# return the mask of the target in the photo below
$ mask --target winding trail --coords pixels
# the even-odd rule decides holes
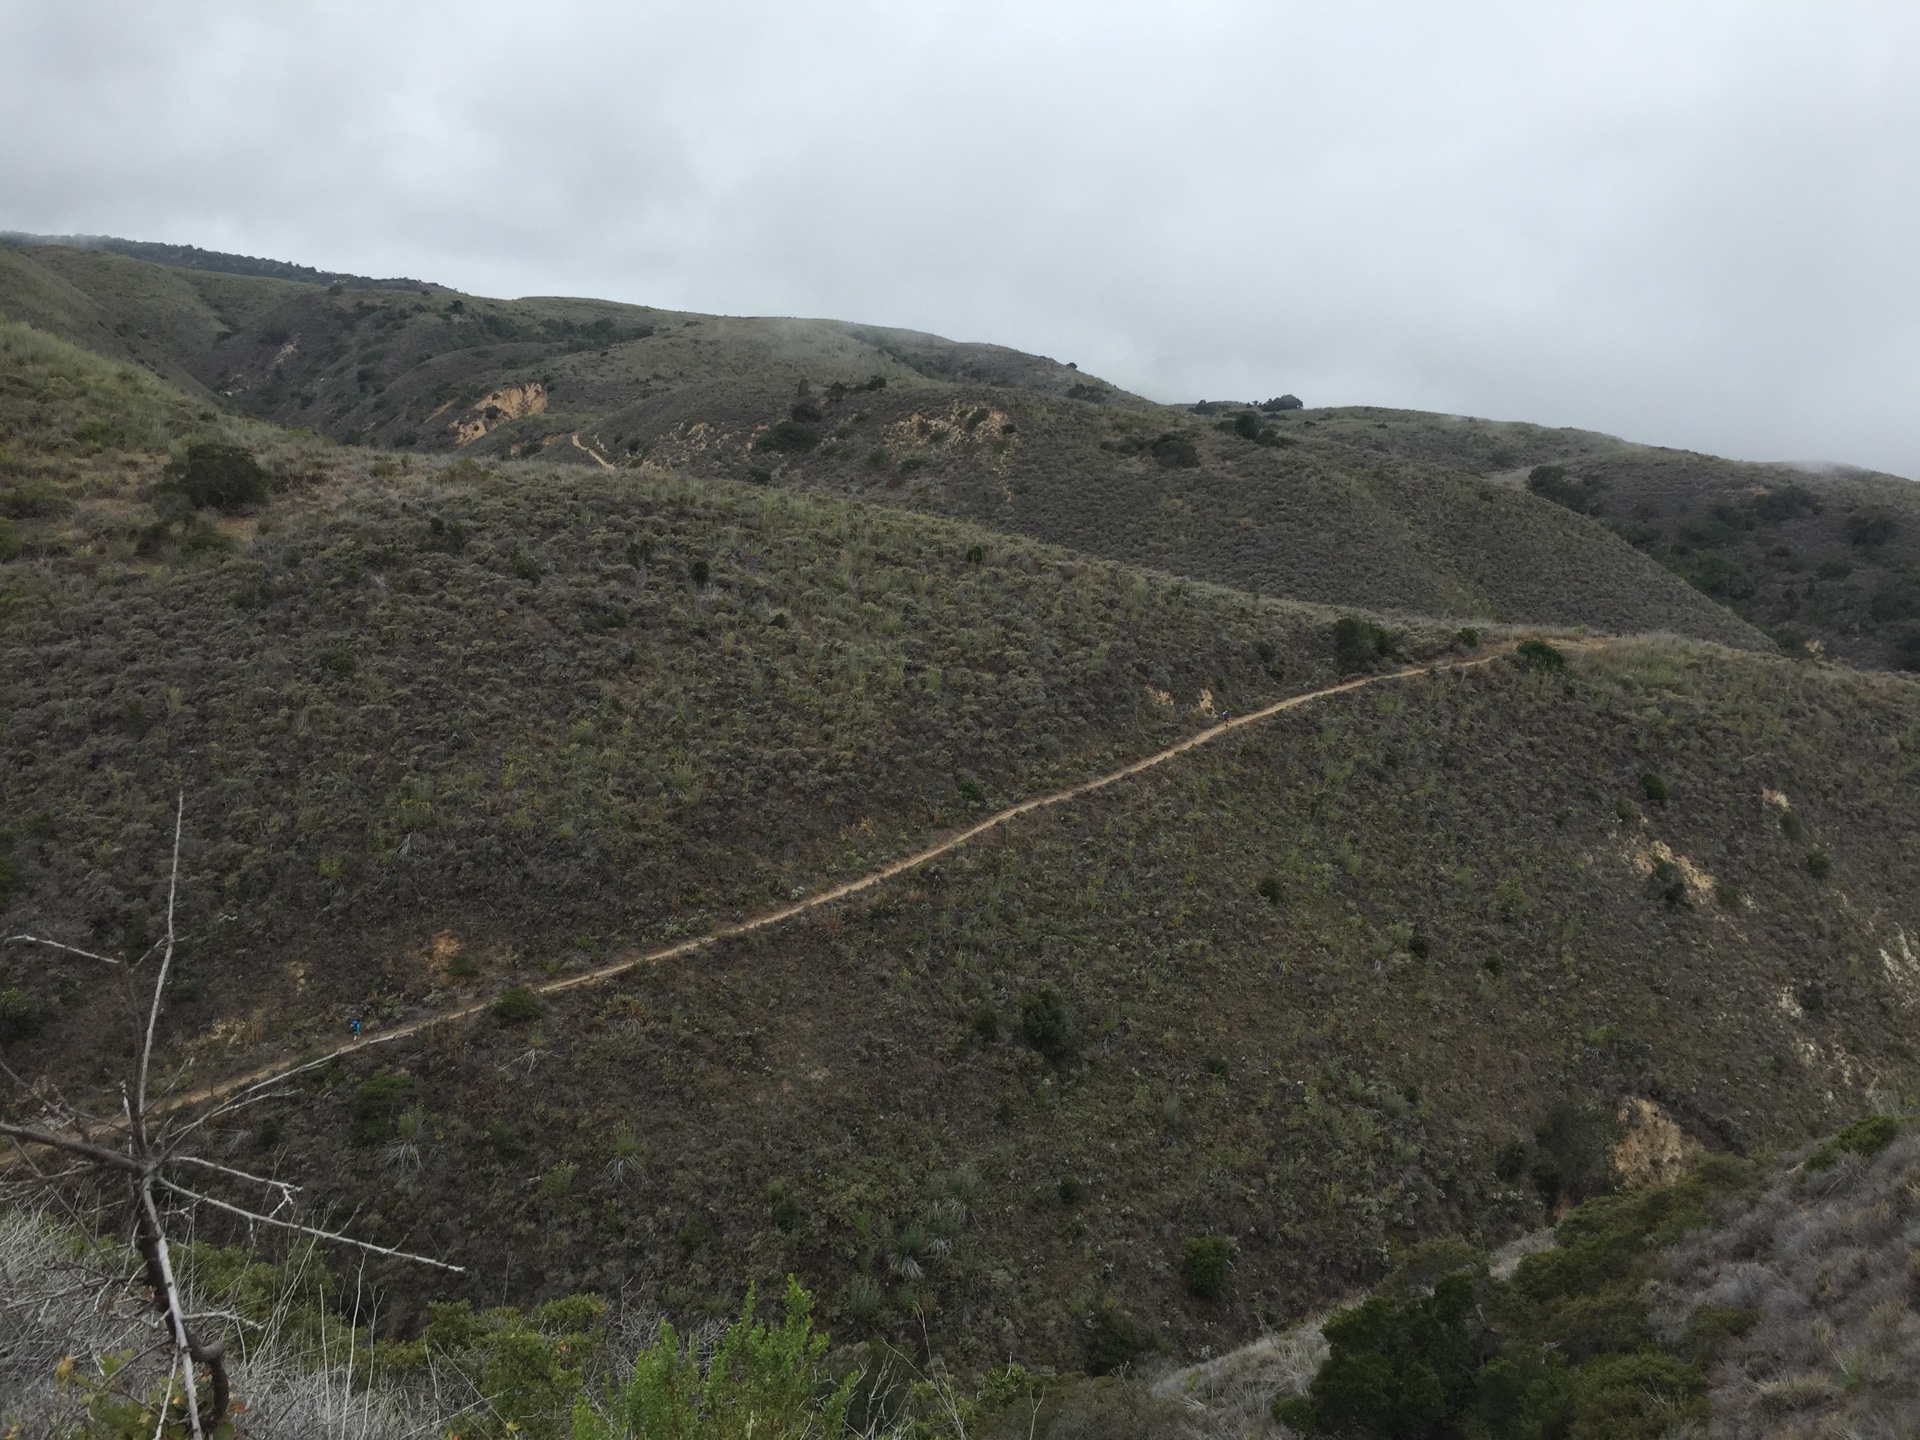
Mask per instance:
[[[592,969],[527,987],[536,994],[549,995],[598,984],[635,970],[696,953],[721,942],[768,929],[867,890],[921,866],[1027,814],[1064,804],[1161,766],[1194,749],[1316,701],[1374,686],[1441,672],[1467,670],[1491,664],[1514,648],[1504,643],[1473,659],[1435,662],[1362,677],[1290,697],[1200,731],[1164,749],[1086,781],[1017,803],[912,854],[805,898],[666,947],[627,956]],[[419,1035],[434,1026],[470,1018],[491,1009],[498,995],[426,1015],[323,1053],[295,1057],[170,1098],[157,1107],[172,1110],[226,1096],[338,1058]]]

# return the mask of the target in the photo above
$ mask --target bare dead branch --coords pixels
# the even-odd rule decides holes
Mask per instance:
[[[184,790],[177,797],[164,946],[161,965],[156,980],[140,1057],[133,1115],[141,1143],[145,1143],[145,1121],[147,1110],[147,1086],[157,1022],[176,945],[175,919],[180,846],[184,809]]]
[[[151,1178],[145,1176],[134,1186],[140,1211],[140,1248],[149,1260],[149,1273],[159,1280],[160,1300],[175,1347],[176,1362],[182,1374],[188,1415],[195,1440],[204,1440],[194,1365],[203,1359],[211,1363],[218,1390],[225,1390],[224,1373],[219,1364],[219,1351],[206,1351],[195,1343],[188,1330],[185,1312],[171,1265],[170,1246],[153,1199]],[[222,1400],[216,1422],[224,1417],[226,1406]]]
[[[186,1155],[164,1156],[161,1163],[191,1165],[253,1183],[265,1188],[280,1192],[278,1205],[291,1206],[301,1187],[285,1181],[257,1175],[212,1161],[200,1156]]]
[[[1,943],[9,944],[20,943],[30,943],[42,945],[67,953],[98,961],[112,966],[124,968],[124,962],[118,959],[102,955],[56,941],[27,933],[22,933],[6,937]]]
[[[465,1268],[418,1254],[375,1244],[342,1234],[259,1213],[190,1190],[160,1176],[155,1176],[156,1183],[190,1201],[208,1205],[247,1220],[354,1247],[370,1253],[407,1260],[454,1273],[465,1273]]]
[[[79,1138],[8,1122],[0,1122],[0,1134],[24,1143],[38,1145],[86,1158],[96,1164],[138,1175],[147,1173],[147,1165],[131,1156]]]

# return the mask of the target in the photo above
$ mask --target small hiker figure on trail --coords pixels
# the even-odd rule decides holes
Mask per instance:
[[[361,1037],[362,1029],[362,1023],[357,1017],[350,1022],[351,1033],[356,1041]]]

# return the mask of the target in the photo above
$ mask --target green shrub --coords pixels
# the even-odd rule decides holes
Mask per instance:
[[[1641,778],[1642,789],[1647,799],[1654,804],[1665,806],[1669,797],[1669,788],[1665,779],[1656,773],[1648,771]]]
[[[1256,893],[1270,904],[1278,906],[1284,898],[1282,883],[1276,875],[1268,873],[1256,885]]]
[[[1201,463],[1193,440],[1184,436],[1166,432],[1148,444],[1148,451],[1162,468],[1195,468]]]
[[[0,1043],[33,1038],[40,1033],[44,1025],[44,1012],[34,998],[16,986],[0,991]]]
[[[690,580],[695,587],[705,587],[710,581],[710,569],[709,562],[704,559],[697,559],[692,562],[689,571]]]
[[[1499,1179],[1509,1183],[1516,1181],[1525,1173],[1528,1149],[1525,1141],[1516,1139],[1507,1143],[1497,1152],[1494,1163],[1494,1172]]]
[[[1084,1196],[1085,1184],[1076,1176],[1068,1175],[1063,1177],[1058,1181],[1057,1191],[1061,1205],[1071,1208],[1078,1205]]]
[[[767,1214],[777,1228],[789,1232],[796,1228],[801,1218],[800,1206],[788,1189],[785,1180],[778,1178],[768,1180],[763,1192]]]
[[[496,1022],[504,1026],[511,1026],[529,1022],[544,1016],[545,1008],[531,987],[519,986],[506,990],[494,1004],[491,1012]]]
[[[771,483],[772,475],[771,471],[762,467],[749,467],[748,476],[751,483],[764,486]]]
[[[1441,1277],[1431,1292],[1398,1305],[1379,1295],[1332,1318],[1322,1327],[1330,1352],[1303,1397],[1277,1397],[1272,1406],[1273,1418],[1307,1434],[1377,1437],[1381,1440],[1417,1440],[1446,1433],[1447,1423],[1463,1411],[1473,1394],[1478,1361],[1479,1328],[1475,1320],[1474,1283],[1468,1273],[1456,1272]]]
[[[1089,1309],[1082,1322],[1082,1343],[1088,1373],[1097,1376],[1111,1374],[1128,1366],[1141,1355],[1155,1348],[1155,1338],[1112,1298],[1106,1297]]]
[[[1529,473],[1528,488],[1534,494],[1579,513],[1596,515],[1600,513],[1599,493],[1605,484],[1600,480],[1585,481],[1567,478],[1565,468],[1558,465],[1540,465]]]
[[[997,1040],[999,1035],[999,1019],[997,1011],[991,1006],[983,1003],[974,1010],[969,1021],[970,1029],[975,1036],[984,1043],[991,1043]]]
[[[669,1323],[662,1321],[655,1343],[638,1353],[626,1384],[610,1384],[600,1405],[580,1401],[573,1409],[573,1440],[652,1440],[656,1437],[750,1437],[754,1440],[801,1440],[805,1437],[836,1437],[845,1433],[848,1403],[860,1375],[856,1370],[834,1385],[823,1360],[830,1338],[812,1327],[812,1296],[789,1275],[782,1323],[777,1329],[757,1319],[755,1291],[750,1287],[740,1317],[725,1331],[703,1366],[699,1338],[690,1335],[684,1343]]]
[[[1197,1297],[1210,1300],[1218,1298],[1225,1291],[1229,1270],[1230,1247],[1227,1239],[1216,1234],[1189,1238],[1184,1245],[1182,1257],[1182,1276],[1188,1290]]]
[[[1895,517],[1878,511],[1863,511],[1850,515],[1846,522],[1846,532],[1850,543],[1865,548],[1879,546],[1892,539],[1899,527]]]
[[[1649,888],[1654,896],[1661,899],[1671,908],[1681,908],[1687,904],[1688,888],[1684,873],[1674,861],[1662,859],[1653,865],[1649,878]]]
[[[0,516],[0,562],[5,562],[18,553],[20,546],[15,526],[11,520]]]
[[[1611,1157],[1620,1136],[1619,1122],[1608,1110],[1561,1099],[1552,1105],[1536,1131],[1537,1158],[1532,1175],[1548,1205],[1565,1196],[1577,1201],[1610,1192],[1617,1183]],[[1551,1188],[1545,1181],[1551,1176]]]
[[[778,422],[759,434],[753,443],[753,448],[758,451],[769,452],[804,453],[818,447],[821,438],[819,430],[814,426],[791,419]]]
[[[212,508],[224,511],[238,510],[264,502],[270,496],[271,478],[243,446],[211,441],[190,444],[181,458],[166,466],[162,476],[163,485],[180,493],[197,508]]]
[[[1805,862],[1808,873],[1816,880],[1825,880],[1831,874],[1831,860],[1824,851],[1816,850],[1808,855]]]
[[[1396,648],[1393,638],[1384,627],[1358,617],[1344,616],[1336,621],[1333,638],[1336,662],[1342,670],[1351,671],[1362,669],[1391,656]]]
[[[1071,1056],[1074,1046],[1073,1025],[1063,997],[1057,988],[1049,983],[1044,983],[1022,997],[1018,1033],[1021,1040],[1051,1062],[1058,1063]]]
[[[1899,1133],[1899,1123],[1890,1116],[1873,1115],[1854,1122],[1821,1145],[1805,1163],[1807,1170],[1818,1172],[1831,1167],[1845,1153],[1869,1158],[1883,1151]]]
[[[1516,651],[1523,665],[1529,669],[1547,672],[1565,671],[1566,663],[1564,653],[1544,640],[1537,638],[1531,638],[1520,643]]]
[[[404,1071],[381,1071],[357,1087],[350,1102],[351,1142],[357,1145],[366,1145],[390,1138],[394,1132],[395,1118],[413,1091],[413,1080]]]
[[[1481,638],[1480,630],[1473,627],[1462,627],[1456,634],[1456,641],[1466,649],[1473,649],[1478,648]]]

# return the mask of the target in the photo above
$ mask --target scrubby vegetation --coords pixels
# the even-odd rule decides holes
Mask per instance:
[[[1594,436],[1285,404],[1164,410],[1040,358],[897,332],[197,272],[161,283],[123,255],[0,251],[0,301],[92,346],[0,329],[0,919],[122,958],[148,947],[169,904],[158,844],[186,792],[177,986],[157,1028],[169,1085],[193,1087],[363,1038],[208,1139],[388,1242],[475,1263],[470,1278],[399,1279],[381,1260],[312,1301],[314,1333],[372,1355],[398,1430],[425,1393],[464,1395],[474,1434],[625,1434],[643,1413],[715,1414],[753,1387],[807,1421],[935,1434],[1154,1433],[1203,1420],[1139,1378],[1352,1295],[1403,1263],[1373,1302],[1327,1328],[1334,1377],[1291,1413],[1302,1427],[1583,1426],[1593,1414],[1694,1416],[1723,1356],[1772,1333],[1733,1290],[1674,1323],[1662,1297],[1679,1229],[1732,1215],[1746,1182],[1726,1167],[1661,1190],[1686,1157],[1826,1142],[1795,1185],[1881,1183],[1907,1143],[1867,1110],[1914,1104],[1920,694],[1912,681],[1767,654],[1772,611],[1713,589],[1755,535],[1821,535],[1820,585],[1894,584],[1920,526],[1863,477],[1768,476],[1723,536],[1630,530],[1641,496],[1694,494],[1706,469]],[[93,958],[0,949],[0,1037],[10,1069],[79,1096],[105,1084],[134,1033]],[[1070,802],[1028,812],[859,893],[705,946],[673,947],[817,895],[1030,798],[1100,775],[1280,699],[1330,692]],[[1472,1257],[1557,1218],[1561,1243],[1498,1280]],[[200,1283],[245,1317],[250,1293],[205,1251]],[[76,1417],[106,1393],[98,1364],[59,1401]],[[786,1295],[781,1327],[742,1318],[748,1296]],[[1901,655],[1894,618],[1844,633]],[[1621,640],[1608,627],[1709,637]]]

